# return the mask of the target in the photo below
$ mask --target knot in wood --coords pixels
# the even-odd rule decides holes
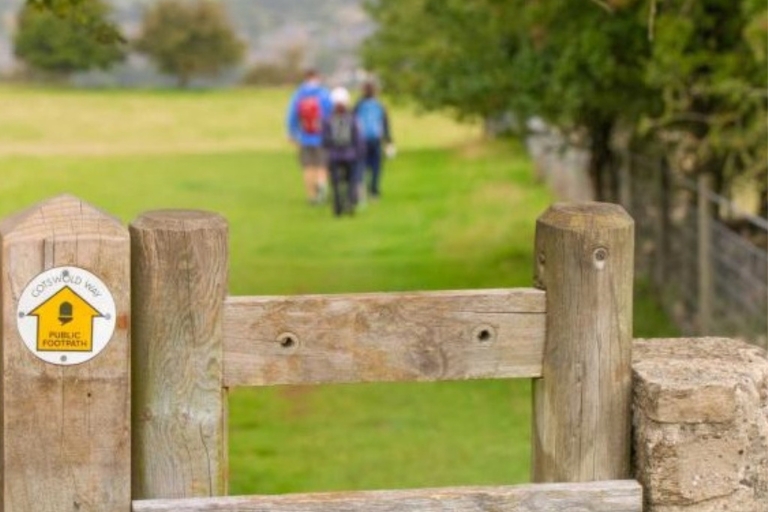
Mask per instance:
[[[473,330],[473,339],[480,343],[491,343],[496,340],[496,331],[494,327],[490,325],[480,325]]]
[[[596,269],[601,270],[605,267],[608,256],[608,250],[604,247],[597,247],[593,252],[593,264]]]
[[[295,348],[298,344],[298,336],[291,332],[283,332],[277,336],[276,340],[282,348],[288,349]]]
[[[438,378],[444,375],[448,365],[447,356],[443,349],[443,347],[435,343],[423,343],[416,346],[411,354],[413,362],[419,374],[426,377],[433,378]]]

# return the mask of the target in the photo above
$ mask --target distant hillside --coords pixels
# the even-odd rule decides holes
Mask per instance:
[[[371,24],[362,8],[362,0],[221,0],[226,7],[238,31],[249,47],[248,61],[252,62],[278,58],[287,48],[298,45],[306,50],[308,64],[316,65],[328,73],[355,67],[357,62],[356,49],[360,43],[371,31]],[[0,72],[9,70],[13,65],[13,52],[11,40],[17,14],[24,0],[0,0]],[[156,0],[108,0],[114,9],[114,18],[129,38],[138,32],[143,9]],[[130,63],[115,73],[131,75],[131,70],[144,72],[132,77],[131,82],[147,79],[147,64],[141,59],[131,59]]]

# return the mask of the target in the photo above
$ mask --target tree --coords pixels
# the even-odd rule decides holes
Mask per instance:
[[[501,2],[490,0],[478,0],[470,2],[459,0],[392,0],[367,3],[366,7],[379,29],[364,43],[363,58],[367,66],[377,72],[390,94],[414,98],[423,107],[430,110],[447,108],[464,118],[478,117],[486,118],[495,116],[509,109],[509,99],[513,93],[514,75],[511,58],[515,41],[509,37],[514,26],[514,9]]]
[[[450,108],[462,115],[487,117],[510,111],[521,118],[537,114],[566,131],[585,132],[592,156],[590,168],[597,197],[602,197],[612,180],[610,139],[617,124],[625,119],[631,122],[653,106],[653,94],[643,81],[644,67],[650,53],[640,2],[630,0],[613,0],[609,3],[566,0],[549,0],[534,2],[523,0],[389,0],[369,3],[367,9],[379,27],[364,47],[364,61],[380,74],[391,92],[413,97],[427,109]]]
[[[238,63],[244,55],[244,45],[236,36],[233,28],[221,4],[212,0],[160,0],[145,12],[142,25],[142,32],[136,43],[136,48],[150,57],[161,71],[177,77],[179,86],[186,87],[194,76],[216,75],[224,69]]]
[[[583,1],[549,0],[541,2],[526,2],[522,25],[518,31],[519,48],[514,56],[521,106],[564,130],[584,132],[590,153],[589,170],[596,199],[611,200],[618,196],[618,182],[611,141],[618,126],[628,125],[632,131],[642,116],[658,109],[658,92],[644,81],[646,67],[651,55],[651,46],[647,36],[645,7],[643,2],[635,0]]]
[[[426,109],[448,108],[463,116],[487,116],[510,111],[522,119],[536,114],[565,132],[583,134],[591,153],[590,171],[597,198],[615,198],[616,178],[610,141],[619,126],[625,127],[635,141],[649,140],[665,148],[680,170],[712,174],[717,191],[725,193],[732,182],[752,180],[761,191],[764,212],[768,212],[768,89],[768,56],[766,52],[768,10],[764,0],[543,0],[475,0],[467,3],[460,0],[370,0],[366,7],[379,28],[366,43],[363,54],[366,64],[381,75],[389,91],[414,98]]]
[[[664,141],[682,172],[709,174],[717,192],[727,194],[731,185],[738,180],[750,180],[761,193],[763,214],[768,214],[768,89],[768,62],[766,58],[766,41],[768,34],[768,8],[763,0],[702,0],[695,2],[668,0],[661,5],[655,24],[653,56],[647,68],[646,81],[662,91],[663,110],[650,118],[650,130]]]
[[[83,71],[96,68],[106,68],[124,58],[124,51],[121,35],[107,22],[108,6],[100,0],[82,0],[59,10],[46,9],[32,3],[24,6],[20,14],[18,29],[14,37],[14,49],[15,55],[33,69],[58,76],[65,76],[77,71]]]
[[[300,44],[293,44],[283,49],[278,60],[274,61],[258,62],[251,66],[245,74],[242,80],[244,84],[256,86],[277,86],[294,85],[300,83],[305,73],[304,64],[306,48]]]

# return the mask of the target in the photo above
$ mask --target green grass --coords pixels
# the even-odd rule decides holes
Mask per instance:
[[[530,163],[518,143],[481,141],[476,127],[458,125],[440,116],[419,116],[400,108],[391,113],[401,154],[386,167],[383,198],[352,219],[332,219],[330,209],[306,206],[295,155],[285,139],[281,122],[288,91],[169,92],[165,91],[82,91],[0,88],[0,217],[61,192],[72,193],[128,222],[144,211],[159,208],[196,208],[221,212],[230,222],[231,246],[230,292],[235,295],[316,293],[530,286],[534,221],[551,200],[549,193],[533,181]],[[430,384],[395,384],[237,390],[231,394],[230,438],[231,492],[255,493],[523,482],[528,478],[530,431],[530,383],[523,381],[479,381]],[[640,335],[665,335],[664,318],[643,295],[638,302],[636,321]]]
[[[528,475],[530,424],[530,382],[519,381],[475,381],[455,383],[389,384],[281,388],[268,392],[250,390],[241,392],[231,407],[232,458],[232,487],[234,492],[257,490],[265,492],[281,492],[353,489],[374,489],[473,484],[504,484],[527,481]]]
[[[0,155],[116,155],[201,153],[228,153],[234,151],[291,151],[282,126],[289,90],[174,91],[110,91],[66,90],[38,88],[0,87],[0,104],[2,108],[0,119]],[[400,149],[441,148],[464,141],[478,131],[475,127],[446,122],[444,117],[437,115],[417,115],[408,110],[399,110],[393,120]]]

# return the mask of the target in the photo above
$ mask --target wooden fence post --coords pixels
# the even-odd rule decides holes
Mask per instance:
[[[697,179],[697,253],[698,287],[697,299],[698,305],[697,317],[698,333],[703,336],[709,334],[712,314],[712,307],[713,291],[712,282],[713,278],[711,254],[711,218],[712,212],[709,200],[710,181],[708,175],[700,174]]]
[[[228,228],[225,220],[217,214],[196,211],[162,210],[143,214],[130,225],[134,316],[132,325],[133,343],[133,497],[137,499],[218,496],[226,493],[226,404],[222,381],[223,306],[227,291],[228,263]]]
[[[631,361],[634,222],[620,206],[602,203],[555,204],[538,219],[536,235],[536,284],[546,290],[546,339],[541,379],[534,379],[533,482],[568,482],[619,479],[630,477],[631,413]]]
[[[634,208],[632,201],[633,160],[632,152],[624,148],[619,154],[620,160],[618,171],[619,185],[619,203],[627,210],[631,212]]]
[[[130,482],[130,372],[129,323],[130,319],[129,232],[118,221],[74,197],[62,196],[41,203],[0,222],[2,327],[2,359],[0,469],[2,488],[0,510],[11,512],[129,512],[131,505]]]
[[[669,248],[669,241],[671,229],[670,222],[671,200],[671,182],[669,165],[665,158],[660,158],[656,170],[656,188],[658,208],[657,209],[658,215],[655,227],[655,240],[654,257],[652,273],[652,284],[656,290],[663,292],[666,286]]]

